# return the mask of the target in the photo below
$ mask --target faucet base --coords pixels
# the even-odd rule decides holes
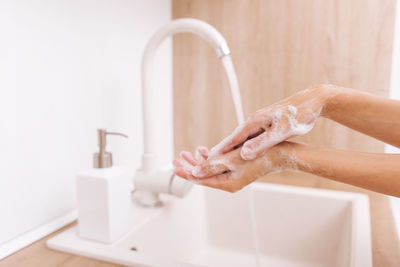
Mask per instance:
[[[172,166],[168,165],[163,167],[153,166],[153,168],[141,169],[136,172],[134,179],[135,187],[139,192],[138,202],[143,206],[150,207],[155,207],[160,205],[159,194],[163,193],[172,195],[181,198],[185,197],[189,192],[193,184],[179,177],[175,176],[173,171]]]
[[[158,207],[162,206],[162,203],[159,198],[159,194],[157,193],[146,191],[138,191],[139,195],[137,200],[137,204],[142,205],[140,206],[151,208]]]

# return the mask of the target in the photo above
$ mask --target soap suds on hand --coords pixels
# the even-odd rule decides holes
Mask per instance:
[[[222,169],[226,169],[230,171],[234,171],[236,170],[236,166],[229,161],[228,159],[221,158],[219,159],[212,159],[209,161],[208,168],[209,171],[214,173],[218,172],[218,170]],[[206,175],[206,174],[203,170],[202,166],[198,165],[199,166],[196,166],[192,169],[191,174],[196,177],[202,177]]]
[[[222,147],[224,147],[231,142],[234,137],[246,126],[245,123],[241,123],[243,124],[238,125],[232,133],[221,141],[220,143],[216,145],[211,149],[209,154],[209,158],[214,158],[222,154],[221,151]]]
[[[272,124],[270,129],[260,135],[261,139],[259,139],[257,144],[250,142],[244,145],[242,149],[242,155],[244,155],[248,158],[254,158],[258,151],[266,149],[271,147],[293,136],[298,135],[306,134],[313,128],[315,120],[311,118],[311,123],[307,124],[299,122],[296,117],[298,110],[295,106],[289,105],[281,109],[275,111],[272,116]],[[251,143],[252,147],[249,147]],[[253,146],[257,145],[257,147]]]
[[[192,165],[183,158],[182,154],[183,152],[180,153],[180,158],[179,162],[182,164],[182,168],[186,171],[190,173],[192,172],[193,166],[194,165]]]

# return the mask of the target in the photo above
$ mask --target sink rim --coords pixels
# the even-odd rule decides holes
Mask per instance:
[[[372,266],[371,236],[370,229],[369,201],[367,196],[363,194],[352,192],[337,191],[328,189],[310,188],[288,185],[271,184],[262,182],[255,182],[247,187],[251,190],[271,191],[301,195],[313,196],[323,198],[339,199],[351,202],[351,215],[350,266],[353,267],[367,267]],[[108,251],[110,255],[105,255],[108,253],[97,253],[101,255],[96,255],[93,250],[102,250],[101,247],[109,249],[126,237],[126,236],[115,242],[109,245],[82,239],[77,236],[77,225],[48,240],[46,244],[50,248],[84,256],[121,264],[128,265],[135,264],[135,266],[178,266],[200,266],[184,262],[175,261],[172,259],[162,260],[158,257],[154,261],[154,257],[150,258],[144,254],[134,254],[126,249],[113,247],[114,249]],[[169,196],[165,196],[166,201],[182,201]],[[162,213],[162,208],[158,210],[154,210],[154,215]],[[130,235],[140,228],[136,227],[137,228],[126,235]],[[202,187],[197,186],[197,190],[203,191]],[[148,223],[142,221],[142,227]]]

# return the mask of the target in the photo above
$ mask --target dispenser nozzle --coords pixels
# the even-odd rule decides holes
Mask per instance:
[[[106,129],[98,129],[98,140],[99,152],[95,153],[94,153],[93,157],[94,161],[94,168],[107,168],[112,166],[113,165],[112,160],[112,153],[106,151],[106,139],[107,135],[117,135],[122,136],[128,138],[128,136],[122,133],[114,132],[107,132]]]

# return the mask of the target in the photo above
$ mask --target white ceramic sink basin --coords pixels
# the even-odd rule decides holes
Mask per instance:
[[[367,197],[360,194],[259,183],[254,183],[245,190],[232,194],[196,186],[186,199],[177,199],[168,196],[164,197],[165,206],[155,209],[148,209],[133,205],[135,217],[131,232],[114,244],[108,245],[78,238],[76,228],[72,228],[49,240],[47,244],[51,248],[125,265],[138,266],[214,266],[218,267],[229,266],[271,266],[275,267],[308,266],[372,267],[369,210]]]

